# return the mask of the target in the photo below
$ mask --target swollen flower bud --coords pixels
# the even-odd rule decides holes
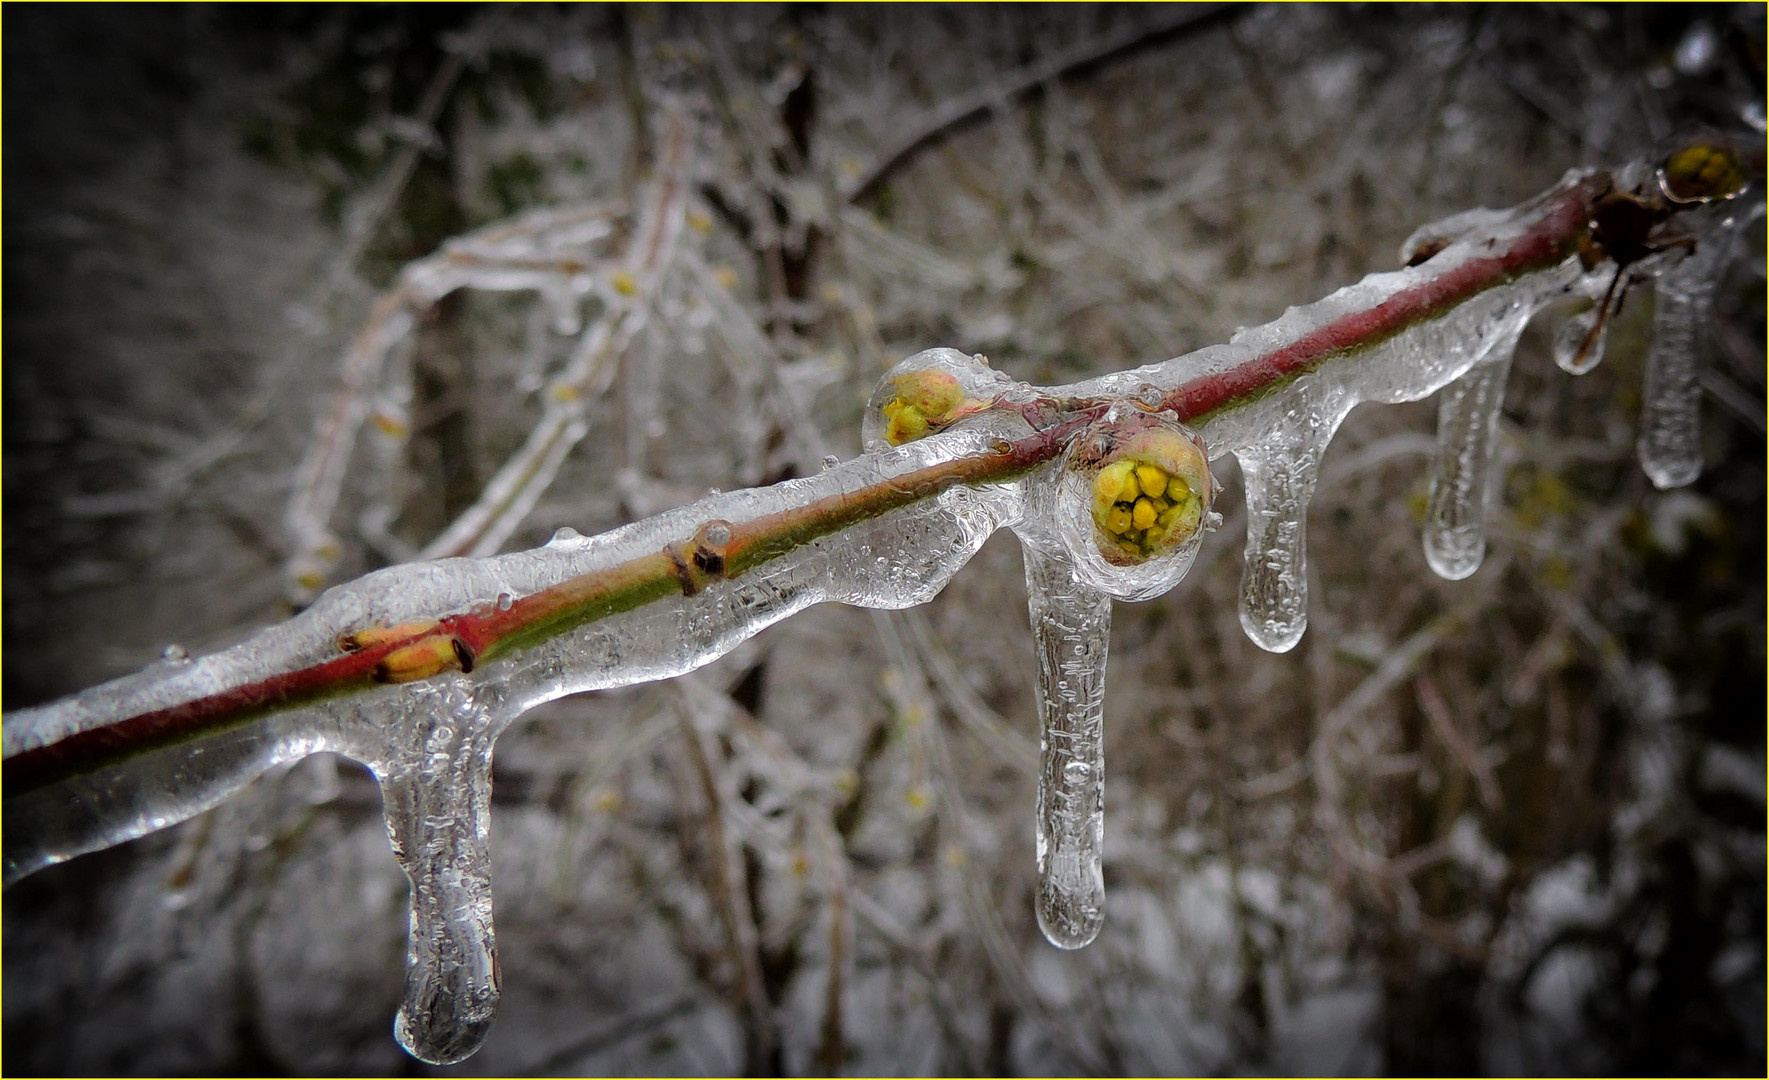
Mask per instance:
[[[1058,527],[1080,577],[1104,591],[1124,599],[1145,599],[1173,587],[1188,569],[1206,528],[1214,523],[1209,509],[1215,488],[1203,447],[1191,432],[1168,417],[1118,410],[1083,433],[1072,443],[1064,463],[1058,509]]]
[[[1659,180],[1662,190],[1674,201],[1682,203],[1707,202],[1729,199],[1742,192],[1747,183],[1744,171],[1736,153],[1721,142],[1696,142],[1670,155],[1659,172]]]
[[[885,375],[875,392],[864,422],[863,438],[869,450],[902,445],[943,429],[982,410],[1008,382],[981,359],[950,349],[930,349],[904,360]]]

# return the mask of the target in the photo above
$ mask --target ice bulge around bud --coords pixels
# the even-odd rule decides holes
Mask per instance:
[[[990,367],[981,356],[973,356],[948,348],[935,348],[918,353],[897,364],[881,379],[868,406],[863,424],[863,441],[868,452],[902,445],[943,429],[984,409],[1013,382]]]
[[[1082,580],[1119,599],[1147,599],[1170,589],[1185,574],[1212,519],[1210,508],[1215,489],[1204,449],[1195,435],[1169,417],[1117,409],[1074,441],[1066,458],[1058,501],[1058,530]]]

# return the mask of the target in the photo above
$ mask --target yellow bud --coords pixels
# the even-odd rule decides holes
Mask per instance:
[[[1143,493],[1149,496],[1156,497],[1163,495],[1167,488],[1168,480],[1166,473],[1156,466],[1146,464],[1135,467],[1135,473],[1139,486]]]
[[[1172,510],[1175,515],[1170,524],[1165,527],[1165,535],[1187,537],[1195,533],[1201,524],[1202,514],[1202,504],[1196,499],[1191,499]]]
[[[1132,515],[1130,511],[1121,505],[1115,505],[1106,513],[1106,528],[1114,534],[1122,534],[1130,528],[1132,523]]]
[[[1730,149],[1722,145],[1698,143],[1682,149],[1667,160],[1662,170],[1663,183],[1666,193],[1676,200],[1687,202],[1728,199],[1742,191],[1746,181],[1741,164]]]
[[[963,391],[956,377],[944,371],[928,370],[899,375],[894,381],[897,396],[929,418],[937,418],[957,407],[963,400]]]
[[[722,288],[728,291],[734,288],[738,280],[738,276],[735,270],[727,266],[720,266],[714,272],[714,279]]]
[[[705,233],[710,231],[713,223],[710,217],[704,213],[697,211],[692,211],[686,217],[686,224],[696,232]]]
[[[382,683],[401,683],[428,678],[448,670],[462,670],[468,667],[465,651],[456,640],[445,635],[429,637],[392,651],[375,667],[374,678]]]
[[[616,292],[624,296],[633,296],[637,291],[637,281],[633,274],[627,271],[623,270],[615,273],[611,279],[611,283]]]
[[[1133,526],[1140,530],[1145,530],[1155,523],[1156,517],[1156,512],[1151,502],[1146,498],[1136,500],[1131,516]]]
[[[919,811],[925,809],[930,801],[929,795],[925,787],[917,785],[910,788],[906,793],[905,797],[908,804],[911,808]]]
[[[1122,459],[1105,467],[1095,476],[1094,488],[1096,517],[1109,513],[1112,504],[1124,498],[1126,484],[1130,486],[1129,499],[1134,499],[1136,492],[1133,477],[1135,463],[1127,459]]]
[[[927,434],[930,430],[926,418],[914,408],[905,406],[889,418],[886,428],[885,435],[887,442],[894,446],[918,439]]]

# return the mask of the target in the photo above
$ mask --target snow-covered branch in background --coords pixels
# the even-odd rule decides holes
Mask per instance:
[[[800,480],[713,496],[590,539],[564,528],[536,551],[397,566],[332,589],[299,617],[212,657],[178,657],[48,706],[8,715],[5,730],[5,879],[163,827],[211,807],[278,762],[331,750],[367,763],[381,783],[392,845],[412,884],[407,983],[396,1031],[408,1050],[429,1062],[457,1061],[476,1050],[495,1013],[500,983],[492,932],[488,839],[492,748],[498,735],[527,709],[569,694],[671,677],[707,664],[772,623],[820,601],[899,609],[931,600],[997,528],[1011,528],[1023,541],[1040,672],[1039,921],[1054,944],[1079,948],[1098,932],[1103,911],[1103,681],[1112,599],[1152,599],[1180,581],[1214,517],[1207,458],[1238,458],[1248,510],[1240,621],[1253,642],[1281,653],[1301,639],[1308,614],[1305,519],[1324,449],[1353,406],[1445,394],[1424,544],[1432,567],[1449,579],[1473,574],[1484,551],[1481,517],[1492,432],[1513,347],[1533,313],[1571,292],[1596,300],[1571,353],[1582,368],[1594,362],[1605,321],[1633,279],[1659,277],[1661,294],[1640,451],[1660,486],[1694,478],[1695,338],[1737,231],[1743,170],[1733,151],[1702,139],[1659,161],[1608,172],[1577,169],[1550,191],[1510,211],[1475,211],[1420,230],[1401,252],[1407,268],[1378,274],[1214,346],[1154,365],[1051,389],[1017,383],[979,358],[940,348],[909,358],[885,376],[865,414],[865,455]],[[368,414],[364,387],[417,308],[448,290],[412,270],[383,304],[348,362],[346,385],[315,446],[345,445]],[[309,463],[291,529],[319,541],[340,483],[330,458]],[[681,216],[680,198],[660,197],[637,231],[639,268],[659,274]],[[491,504],[460,519],[460,551],[479,551],[509,517]],[[549,266],[531,275],[510,270],[506,287],[581,292],[581,274]],[[486,496],[528,506],[539,490],[519,477]],[[526,476],[558,462],[540,449],[508,466]],[[640,303],[613,302],[607,319],[643,317]],[[561,412],[555,428],[568,451],[577,421]],[[620,353],[611,337],[597,364]]]

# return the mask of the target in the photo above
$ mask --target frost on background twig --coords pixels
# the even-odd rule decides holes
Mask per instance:
[[[553,311],[555,328],[568,333],[580,319],[576,308],[594,287],[603,243],[611,237],[618,207],[600,206],[540,211],[451,241],[440,253],[410,264],[378,301],[341,360],[337,386],[298,470],[284,522],[295,552],[286,568],[291,594],[309,600],[326,581],[341,551],[331,525],[362,424],[369,421],[386,439],[402,441],[410,423],[399,394],[379,393],[386,359],[410,336],[423,312],[447,294],[462,288],[540,291]]]
[[[488,894],[489,764],[493,740],[523,711],[566,694],[670,677],[707,663],[771,623],[820,600],[896,609],[931,599],[995,529],[1011,525],[1026,538],[1046,730],[1040,815],[1041,919],[1056,942],[1079,946],[1098,931],[1101,829],[1100,713],[1109,595],[1143,599],[1173,587],[1189,562],[1122,565],[1112,535],[1153,534],[1166,479],[1084,509],[1109,467],[1075,488],[1074,448],[1127,440],[1145,423],[1190,423],[1212,455],[1241,459],[1249,521],[1241,620],[1256,643],[1278,652],[1297,644],[1308,612],[1304,524],[1324,444],[1357,402],[1416,400],[1463,378],[1474,382],[1444,409],[1441,496],[1427,528],[1452,571],[1467,568],[1496,391],[1489,385],[1531,313],[1569,290],[1593,288],[1575,241],[1614,239],[1587,224],[1611,182],[1603,173],[1575,172],[1557,189],[1512,212],[1464,219],[1432,235],[1448,244],[1414,267],[1366,280],[1218,345],[1157,365],[1046,390],[1024,386],[951,349],[914,356],[885,378],[867,415],[869,455],[805,480],[712,497],[588,541],[565,532],[535,552],[390,569],[332,591],[294,622],[199,662],[179,659],[7,721],[7,878],[165,825],[211,806],[275,763],[327,749],[367,762],[385,786],[389,831],[413,885],[408,977],[398,1028],[402,1043],[425,1060],[459,1060],[483,1039],[499,991]],[[343,432],[367,414],[359,391],[431,291],[389,294],[349,367],[363,376],[338,403],[320,441],[348,449]],[[1208,476],[1189,485],[1200,498],[1186,537],[1208,521]],[[667,251],[679,201],[642,246]],[[1633,259],[1642,275],[1682,253]],[[524,472],[538,474],[553,457],[523,453]],[[324,495],[330,473],[315,465],[309,490]],[[740,955],[748,915],[730,915]],[[507,532],[515,511],[481,514]]]

